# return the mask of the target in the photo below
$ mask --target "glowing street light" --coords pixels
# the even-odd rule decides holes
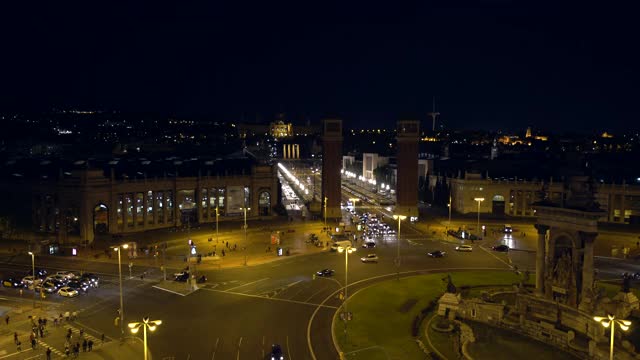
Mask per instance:
[[[403,215],[393,215],[393,218],[398,221],[397,246],[397,256],[395,260],[397,271],[397,279],[399,280],[400,259],[400,245],[401,225],[401,221],[406,220],[407,216]]]
[[[114,251],[118,251],[118,259],[119,281],[120,303],[119,315],[120,319],[121,335],[124,336],[124,316],[123,299],[122,278],[121,255],[121,249],[127,249],[129,244],[123,244],[118,246],[114,247]]]
[[[142,322],[137,322],[129,323],[128,326],[132,334],[136,334],[139,330],[140,327],[143,327],[143,331],[144,355],[144,359],[147,360],[148,358],[147,332],[147,328],[152,332],[156,330],[157,326],[162,325],[162,320],[149,320],[149,317],[144,317]]]
[[[350,245],[346,246],[347,247],[339,246],[337,250],[340,254],[344,252],[345,256],[345,276],[344,297],[343,304],[345,316],[345,326],[344,330],[345,334],[345,342],[347,338],[347,324],[349,316],[347,308],[347,299],[348,293],[347,295],[348,283],[348,254],[356,251],[356,248]]]
[[[35,263],[35,255],[33,252],[29,251],[28,253],[31,257],[32,261],[32,277],[33,291],[34,289],[33,296],[33,307],[35,310],[36,304],[36,282]],[[42,287],[40,291],[44,291],[44,287]]]
[[[477,197],[473,199],[478,202],[477,215],[477,228],[478,234],[480,237],[481,232],[479,222],[480,224],[480,205],[485,199],[482,197]]]
[[[326,230],[327,222],[327,204],[328,198],[326,197],[324,197],[324,226]]]
[[[352,202],[353,206],[353,209],[355,212],[356,208],[356,202],[360,200],[359,198],[349,198],[348,200]]]
[[[627,331],[631,325],[631,321],[627,320],[616,319],[614,315],[607,315],[607,317],[603,317],[597,316],[593,317],[594,320],[599,323],[606,328],[610,328],[610,360],[613,360],[614,340],[615,324],[618,324],[623,331]]]

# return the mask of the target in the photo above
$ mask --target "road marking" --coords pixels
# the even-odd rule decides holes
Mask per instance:
[[[287,288],[294,286],[299,283],[303,281],[304,280],[300,280],[296,281],[285,286]]]
[[[288,334],[286,337],[287,351],[289,358],[291,360],[293,359],[291,353],[289,345],[289,341]]]
[[[242,339],[244,338],[240,337],[238,345],[237,360],[241,359],[240,358],[240,349],[242,341]]]
[[[315,293],[313,293],[310,297],[305,300],[305,302],[308,302],[314,297],[322,292],[323,292],[329,287],[324,287],[324,288],[320,290]]]
[[[262,355],[261,358],[265,358],[265,352],[264,348],[265,344],[265,337],[263,334],[262,340],[262,344],[261,351]]]
[[[174,294],[179,295],[183,297],[187,295],[177,292],[164,288],[157,286],[156,287],[155,285],[151,287]]]
[[[215,360],[215,356],[217,349],[219,341],[220,338],[217,338],[216,341],[214,349],[211,360]]]
[[[334,306],[322,305],[300,301],[286,299],[280,298],[269,298],[261,296],[243,293],[225,291],[212,289],[202,288],[201,290],[220,293],[230,294],[255,298],[266,300],[277,301],[307,305],[314,306],[320,306],[325,308],[338,309]]]
[[[487,249],[486,249],[482,246],[477,246],[479,247],[483,250],[488,254],[492,256],[509,267],[512,268],[513,268],[513,266],[505,261],[501,259],[497,256],[491,252]],[[508,257],[508,252],[507,255]]]
[[[248,283],[244,284],[234,287],[230,288],[224,291],[230,292],[228,291],[234,290],[238,288],[250,285],[263,281],[270,279],[271,278],[265,278],[258,280]]]

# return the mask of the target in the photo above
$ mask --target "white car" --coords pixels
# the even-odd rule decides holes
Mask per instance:
[[[468,245],[460,245],[455,248],[457,252],[458,251],[467,252],[471,252],[473,250],[472,246]]]
[[[64,287],[63,287],[58,290],[58,294],[65,297],[75,297],[79,295],[79,292],[71,287],[66,286]]]
[[[75,276],[75,274],[73,272],[69,271],[59,271],[54,275],[59,275],[63,277],[68,280],[74,278]]]
[[[30,275],[29,276],[25,276],[22,280],[22,283],[23,285],[33,287],[33,285],[34,277]],[[36,278],[36,284],[38,284],[42,282],[42,279]]]
[[[362,256],[361,261],[365,263],[372,262],[378,262],[378,258],[376,254],[369,254],[365,257],[363,257]]]

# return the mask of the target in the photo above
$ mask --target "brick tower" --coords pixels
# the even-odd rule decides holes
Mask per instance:
[[[342,132],[342,120],[336,119],[328,119],[323,121],[323,135],[322,139],[323,147],[322,178],[322,202],[326,198],[326,209],[323,204],[323,215],[333,219],[341,217],[341,211],[340,207],[341,199],[341,175],[340,171],[342,166],[342,143],[343,139]],[[325,208],[327,213],[324,214]]]
[[[397,188],[396,192],[397,200],[395,213],[412,217],[418,217],[418,150],[419,128],[419,122],[411,120],[403,120],[397,122]]]

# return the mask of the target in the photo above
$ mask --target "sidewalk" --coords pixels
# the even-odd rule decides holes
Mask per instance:
[[[21,360],[38,358],[45,359],[45,351],[50,347],[52,359],[65,358],[66,334],[72,333],[70,344],[80,343],[81,347],[79,358],[88,359],[129,359],[142,357],[143,347],[142,341],[138,338],[129,338],[122,342],[104,336],[104,342],[102,335],[90,329],[85,329],[73,321],[64,321],[56,326],[53,319],[58,318],[61,312],[59,305],[48,305],[34,309],[29,301],[11,302],[11,306],[0,306],[0,316],[2,320],[0,327],[0,359]],[[48,319],[43,338],[38,337],[36,348],[31,348],[30,338],[34,324],[38,325],[38,319]],[[82,352],[82,345],[85,340],[94,342],[92,352]],[[14,340],[14,333],[17,333],[21,346],[20,352]],[[7,315],[10,319],[7,325],[6,321]]]

